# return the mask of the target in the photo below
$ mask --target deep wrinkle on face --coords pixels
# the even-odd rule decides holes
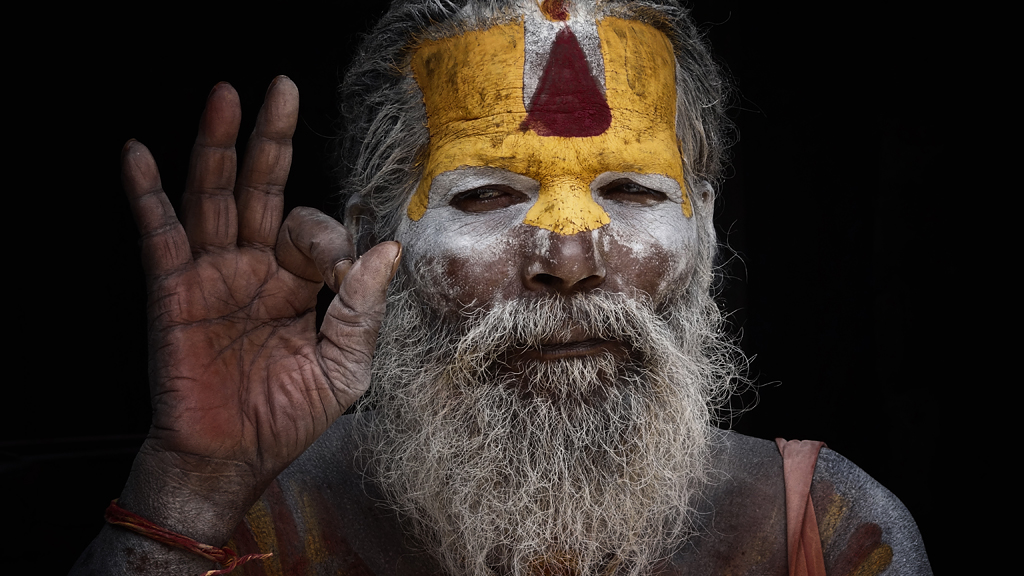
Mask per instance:
[[[604,62],[606,93],[614,117],[610,128],[598,137],[543,137],[520,128],[527,115],[523,94],[524,25],[521,21],[423,44],[413,56],[413,70],[423,93],[431,137],[423,177],[398,232],[398,239],[408,246],[406,265],[418,275],[429,275],[445,308],[455,310],[522,296],[526,277],[555,267],[557,274],[572,278],[585,272],[601,276],[601,289],[618,292],[644,291],[657,301],[672,287],[688,280],[697,235],[683,178],[682,156],[675,131],[675,62],[670,42],[662,33],[646,24],[609,17],[597,22]],[[496,210],[467,212],[453,205],[466,192],[488,187],[514,190],[525,199]],[[658,201],[638,203],[607,194],[605,189],[625,181],[658,193]]]

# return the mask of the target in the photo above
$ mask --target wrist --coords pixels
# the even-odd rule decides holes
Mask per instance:
[[[162,527],[201,542],[222,546],[231,536],[238,524],[265,488],[255,479],[250,467],[240,462],[169,453],[155,448],[146,441],[133,463],[132,471],[119,499],[121,507]]]
[[[191,553],[218,564],[223,568],[206,571],[202,576],[217,576],[230,573],[236,568],[253,560],[261,560],[271,557],[273,553],[257,553],[240,556],[231,548],[214,546],[196,541],[181,534],[166,529],[138,515],[126,510],[119,506],[116,500],[111,502],[105,513],[105,518],[109,524],[120,526],[160,543]]]

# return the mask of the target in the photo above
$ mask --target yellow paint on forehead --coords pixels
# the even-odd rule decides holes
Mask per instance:
[[[422,178],[408,208],[409,219],[420,220],[427,209],[431,183],[438,174],[465,167],[497,167],[530,177],[540,183],[539,198],[527,214],[524,223],[567,235],[599,228],[610,221],[606,212],[594,201],[589,184],[603,172],[659,173],[675,179],[682,191],[682,209],[687,218],[693,215],[684,183],[681,147],[675,133],[676,100],[675,64],[671,43],[661,32],[643,23],[615,18],[605,18],[597,23],[604,60],[606,95],[613,119],[607,131],[596,137],[543,136],[519,129],[527,114],[523,100],[524,30],[522,21],[422,44],[413,57],[412,68],[425,101],[430,139]]]

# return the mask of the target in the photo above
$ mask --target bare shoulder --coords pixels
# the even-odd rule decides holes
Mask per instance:
[[[928,575],[931,571],[918,529],[911,515],[897,497],[849,460],[831,449],[823,448],[819,454],[811,486],[811,492],[828,575],[833,576],[854,575]],[[779,570],[778,561],[786,562],[785,484],[782,458],[774,442],[725,431],[721,433],[714,452],[712,467],[714,472],[708,492],[705,526],[710,540],[722,540],[718,545],[707,548],[737,549],[737,544],[756,547],[765,574]],[[741,535],[743,526],[757,526],[756,535]]]
[[[846,574],[925,575],[932,573],[918,528],[910,513],[897,497],[852,462],[836,452],[824,447],[819,455],[811,490],[827,567],[832,568],[828,573],[840,576]]]

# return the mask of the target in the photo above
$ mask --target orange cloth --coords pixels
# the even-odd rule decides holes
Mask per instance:
[[[824,446],[824,442],[791,440],[787,441],[777,437],[776,442],[783,458],[786,506],[789,571],[790,576],[826,576],[823,556],[818,528],[810,493],[810,487],[820,449]]]

